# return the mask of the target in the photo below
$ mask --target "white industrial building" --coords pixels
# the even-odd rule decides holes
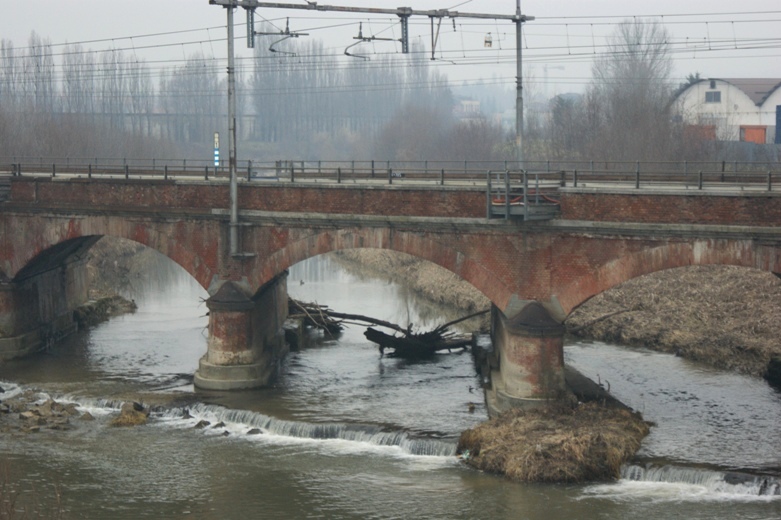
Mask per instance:
[[[702,136],[711,139],[752,142],[760,144],[780,143],[776,128],[781,118],[781,79],[771,79],[704,79],[691,84],[677,96],[675,108],[679,120]]]

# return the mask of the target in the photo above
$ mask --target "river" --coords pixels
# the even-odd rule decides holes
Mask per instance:
[[[520,485],[464,467],[453,454],[459,432],[487,418],[470,354],[451,353],[426,362],[408,362],[379,355],[378,349],[363,338],[363,327],[351,326],[335,339],[313,333],[306,345],[289,355],[274,388],[232,393],[199,392],[192,388],[192,375],[206,346],[205,292],[181,272],[136,288],[132,295],[140,310],[70,337],[55,348],[33,358],[0,364],[0,400],[31,387],[60,401],[75,402],[98,419],[91,422],[73,420],[73,430],[28,434],[4,433],[0,439],[0,462],[9,487],[20,492],[20,504],[50,508],[58,492],[66,518],[126,519],[145,518],[191,518],[456,519],[686,518],[780,519],[781,496],[760,494],[762,476],[739,483],[724,472],[735,470],[756,475],[781,473],[781,395],[760,380],[702,369],[671,356],[589,342],[570,342],[565,348],[566,361],[611,388],[612,393],[656,423],[635,464],[628,466],[619,482],[578,485]],[[443,311],[422,303],[398,285],[351,275],[321,256],[291,268],[288,286],[292,296],[340,310],[423,327],[439,322]],[[125,429],[106,425],[128,394],[158,403],[147,426]],[[205,429],[194,428],[201,419],[211,422]]]

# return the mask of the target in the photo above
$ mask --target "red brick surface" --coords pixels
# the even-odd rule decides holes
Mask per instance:
[[[256,255],[249,258],[233,259],[228,253],[228,219],[208,215],[211,207],[227,207],[227,185],[181,185],[160,181],[153,184],[124,181],[76,182],[14,181],[12,199],[21,208],[27,200],[32,212],[0,212],[0,276],[14,277],[32,258],[64,240],[91,235],[108,235],[131,239],[156,249],[186,268],[206,289],[217,279],[248,280],[255,289],[296,263],[319,254],[346,248],[381,248],[405,252],[443,266],[470,282],[504,311],[513,298],[546,302],[556,299],[567,313],[585,300],[623,281],[659,270],[688,265],[715,263],[739,265],[781,272],[778,247],[747,239],[658,238],[653,236],[610,236],[552,231],[523,232],[521,228],[432,228],[423,224],[367,225],[301,221],[293,225],[264,223],[240,228],[241,251]],[[291,186],[253,187],[241,191],[242,208],[275,211],[307,211],[367,214],[447,216],[473,216],[485,210],[481,193],[409,189],[369,190]],[[777,198],[567,194],[561,198],[564,217],[577,220],[727,224],[777,226],[781,209]],[[122,208],[148,207],[154,210],[147,214],[122,215]],[[69,213],[48,214],[39,210],[57,206],[74,209]],[[99,212],[85,216],[78,208],[102,208]]]
[[[612,222],[626,222],[688,224],[775,226],[781,225],[781,196],[773,195],[734,196],[730,195],[699,195],[660,194],[648,195],[640,192],[636,194],[582,193],[562,193],[560,199],[563,219]]]

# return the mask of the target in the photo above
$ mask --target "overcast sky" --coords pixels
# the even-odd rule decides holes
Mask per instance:
[[[781,77],[781,0],[636,1],[622,0],[522,0],[522,13],[537,18],[524,26],[523,58],[536,90],[549,94],[582,90],[590,78],[590,64],[595,53],[599,53],[616,24],[625,18],[644,17],[662,22],[670,33],[676,81],[696,71],[704,77]],[[0,0],[0,38],[13,41],[16,48],[25,47],[32,30],[56,44],[79,43],[92,50],[119,48],[131,56],[149,61],[164,59],[170,67],[194,53],[225,58],[226,11],[203,0]],[[461,18],[443,21],[434,65],[455,81],[492,78],[511,87],[514,74],[515,36],[512,22]],[[375,16],[259,8],[257,18],[269,20],[282,30],[289,16],[291,31],[310,32],[309,38],[320,38],[338,56],[358,33],[358,22],[363,22],[363,36],[400,37],[398,19],[392,16]],[[322,5],[373,7],[391,9],[404,5],[419,9],[445,9],[476,13],[515,14],[515,0],[429,1],[379,0],[330,0],[318,2]],[[412,39],[430,44],[430,27],[428,18],[412,18],[409,29]],[[236,14],[237,54],[247,56],[243,9]],[[400,51],[397,42],[376,42],[361,45],[367,54]],[[489,50],[483,46],[488,32],[494,44]],[[305,4],[305,0],[287,0],[293,4]],[[263,36],[261,46],[274,41]]]

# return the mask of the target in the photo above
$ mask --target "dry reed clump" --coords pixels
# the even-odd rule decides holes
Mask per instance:
[[[649,432],[649,426],[639,415],[617,407],[608,407],[595,402],[581,405],[573,409],[565,404],[542,408],[509,410],[498,417],[462,433],[457,447],[467,464],[484,471],[503,475],[517,482],[573,483],[614,479],[618,478],[621,466],[631,458],[639,448],[642,440]]]
[[[647,347],[656,350],[673,353],[717,368],[755,375],[764,375],[772,358],[781,356],[781,285],[781,280],[767,272],[731,266],[693,266],[664,271],[634,279],[594,297],[572,313],[567,323],[570,329],[576,329],[603,315],[622,310],[627,311],[579,330],[576,334],[600,340]]]

